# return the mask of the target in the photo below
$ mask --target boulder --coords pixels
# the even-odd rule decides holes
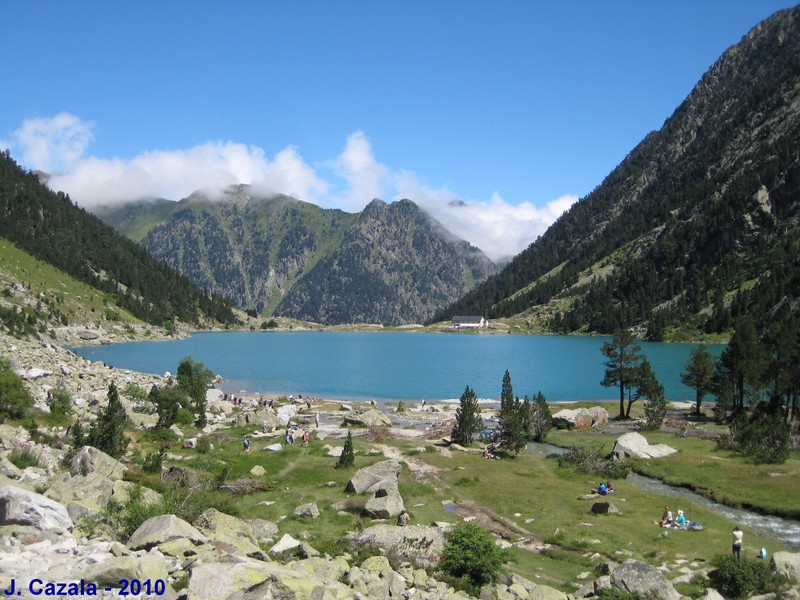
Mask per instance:
[[[64,506],[42,495],[10,485],[0,488],[0,525],[18,524],[32,526],[40,530],[51,530],[59,532],[72,531],[74,524]]]
[[[615,568],[611,573],[610,582],[612,586],[622,592],[633,593],[637,592],[646,597],[654,597],[663,600],[681,600],[681,596],[674,588],[672,584],[659,569],[649,564],[630,559]]]
[[[780,551],[773,554],[773,558],[775,562],[778,573],[794,579],[800,582],[800,553],[793,553],[785,551]]]
[[[618,509],[611,501],[594,502],[591,508],[591,512],[597,514],[619,514],[620,511]]]
[[[256,465],[250,470],[250,474],[254,476],[258,477],[266,475],[266,470],[260,465]]]
[[[186,538],[198,545],[207,543],[207,539],[203,534],[190,524],[174,515],[160,515],[147,520],[133,533],[128,541],[127,546],[133,550],[143,549],[147,550],[160,544],[181,538]]]
[[[650,445],[644,436],[636,432],[629,432],[619,437],[615,442],[611,452],[613,458],[620,460],[631,457],[648,458],[660,458],[677,452],[677,449],[671,447],[665,444]]]
[[[399,474],[401,470],[400,462],[396,460],[390,459],[376,463],[373,465],[360,469],[354,473],[346,487],[346,491],[359,494],[367,492],[373,492],[380,488],[397,487]]]
[[[129,555],[110,558],[91,566],[82,576],[85,581],[96,583],[99,588],[108,587],[121,587],[120,580],[124,579],[130,581],[136,578],[139,582],[160,580],[167,582],[168,575],[163,558],[148,555],[138,556]]]
[[[123,464],[101,451],[90,446],[85,446],[76,453],[71,462],[70,467],[70,473],[73,475],[86,475],[90,473],[98,472],[110,479],[117,480],[121,479],[126,468]]]
[[[364,411],[351,412],[344,417],[344,424],[360,427],[391,427],[391,420],[383,413],[376,409],[371,408]]]
[[[263,544],[267,542],[271,543],[271,538],[278,534],[278,526],[273,522],[256,518],[246,520],[251,525],[254,537],[259,545]]]
[[[272,562],[266,563],[246,559],[240,562],[220,562],[203,564],[193,569],[188,586],[188,600],[226,600],[230,598],[249,598],[300,599],[341,600],[353,598],[353,592],[344,584],[334,580],[323,580],[310,576],[308,571],[303,568],[303,561],[294,562],[291,566]]]
[[[367,502],[364,509],[366,514],[372,518],[381,519],[387,519],[397,517],[404,508],[404,504],[403,499],[399,492],[397,487],[391,486],[390,487],[377,489],[372,497]]]
[[[294,509],[293,514],[295,517],[304,518],[316,519],[320,516],[320,512],[315,502],[311,502],[297,507]]]
[[[209,508],[196,519],[193,524],[199,531],[207,537],[208,541],[218,549],[229,553],[263,559],[265,555],[260,548],[254,534],[253,527],[248,522],[221,512],[213,508]]]
[[[391,548],[393,553],[400,560],[407,560],[423,568],[437,565],[444,549],[444,530],[436,527],[418,525],[402,526],[380,524],[369,527],[360,532],[351,532],[346,538],[350,545],[357,548],[364,546],[369,546],[375,548]]]
[[[11,479],[18,479],[22,476],[23,472],[10,461],[8,459],[5,455],[0,455],[0,474],[4,475]]]
[[[275,444],[268,445],[264,447],[264,450],[275,452],[281,451],[283,447],[280,443],[273,443]]]
[[[559,411],[552,416],[553,424],[556,426],[566,427],[570,429],[584,429],[607,425],[608,423],[608,414],[605,408],[600,406],[595,407],[574,409],[563,409]]]
[[[277,418],[282,425],[286,425],[292,417],[294,417],[297,413],[297,409],[294,405],[290,404],[285,404],[287,405],[282,405],[277,408],[276,413]]]
[[[527,600],[567,600],[568,596],[564,593],[552,587],[544,585],[538,585],[526,596]]]

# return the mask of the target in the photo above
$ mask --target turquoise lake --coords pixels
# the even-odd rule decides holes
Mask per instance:
[[[116,367],[163,375],[166,371],[175,372],[181,359],[188,355],[225,379],[218,388],[230,393],[300,394],[338,400],[433,400],[460,397],[468,384],[480,398],[498,398],[504,371],[509,370],[515,395],[533,397],[539,390],[551,401],[619,399],[618,389],[601,387],[605,367],[601,347],[606,337],[439,334],[393,332],[356,333],[334,332],[214,332],[196,334],[189,338],[174,341],[129,343],[95,347],[71,348],[80,356]],[[693,345],[640,342],[642,352],[651,363],[658,379],[665,387],[668,400],[694,401],[694,391],[682,384],[680,378]],[[709,345],[708,350],[718,356],[724,345]]]

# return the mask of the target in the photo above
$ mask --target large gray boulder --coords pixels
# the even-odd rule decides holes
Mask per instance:
[[[122,479],[126,467],[120,462],[103,452],[90,446],[84,446],[75,455],[70,465],[70,472],[73,476],[78,475],[87,475],[91,473],[99,473],[110,479],[115,480]]]
[[[364,411],[352,412],[348,413],[344,418],[344,424],[359,427],[391,427],[391,420],[383,413],[376,409],[371,408]]]
[[[230,598],[257,598],[281,600],[310,600],[314,599],[329,600],[349,599],[354,597],[351,589],[342,583],[332,580],[322,580],[309,575],[309,571],[303,568],[304,561],[293,562],[291,566],[272,562],[259,562],[248,558],[237,562],[223,562],[207,563],[192,569],[188,587],[188,600],[226,600]]]
[[[33,526],[40,530],[51,530],[61,532],[72,531],[74,524],[65,507],[52,500],[34,492],[10,485],[0,488],[0,525],[8,525],[13,524]]]
[[[207,537],[190,524],[174,515],[160,515],[146,520],[131,536],[127,544],[130,549],[135,550],[143,549],[147,550],[161,544],[182,538],[186,538],[196,545],[207,543]]]
[[[168,575],[163,557],[149,555],[137,556],[125,556],[113,557],[91,566],[83,575],[84,580],[95,583],[100,587],[121,587],[120,581],[124,579],[128,581],[136,579],[141,582],[161,580],[166,582]]]
[[[376,519],[387,519],[397,517],[404,508],[404,504],[403,499],[395,485],[390,487],[378,489],[367,502],[364,510],[367,515]]]
[[[259,546],[254,534],[252,525],[246,521],[221,512],[213,508],[209,508],[196,519],[193,524],[200,532],[206,536],[210,543],[219,550],[229,553],[263,559],[265,555]]]
[[[793,553],[785,551],[781,551],[774,553],[773,558],[775,562],[778,573],[794,579],[800,582],[800,553]]]
[[[629,432],[619,437],[615,442],[611,452],[612,457],[618,460],[632,457],[647,458],[660,458],[677,452],[677,449],[671,447],[665,444],[650,445],[644,436],[636,432]]]
[[[608,425],[608,412],[604,407],[598,406],[593,407],[573,409],[563,409],[554,414],[552,418],[554,425],[565,427],[572,429],[585,429]]]
[[[351,478],[346,487],[346,491],[359,494],[367,492],[373,492],[380,488],[397,487],[399,474],[401,470],[401,466],[398,460],[388,459],[358,470]]]
[[[299,506],[294,509],[293,514],[295,517],[302,518],[318,519],[320,515],[320,511],[315,502],[304,504]]]
[[[637,592],[646,597],[658,598],[662,600],[681,600],[681,596],[674,588],[671,582],[667,580],[663,573],[655,567],[649,564],[630,559],[615,568],[612,572],[610,578],[611,585],[622,592],[633,593]]]
[[[443,551],[445,542],[444,537],[445,531],[437,527],[417,525],[401,526],[380,524],[369,527],[360,532],[355,532],[348,534],[347,539],[351,546],[356,547],[369,546],[375,548],[390,548],[399,559],[413,562],[418,566],[424,568],[438,564]]]

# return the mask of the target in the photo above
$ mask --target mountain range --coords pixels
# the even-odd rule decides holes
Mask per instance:
[[[376,323],[391,325],[421,323],[497,271],[496,266],[477,248],[456,239],[409,199],[387,204],[377,198],[355,215],[334,209],[326,209],[285,196],[254,197],[246,185],[229,187],[223,199],[214,202],[197,193],[178,202],[138,202],[95,211],[105,222],[139,242],[155,258],[163,260],[202,288],[230,299],[235,305],[260,315],[274,315],[327,324]]]

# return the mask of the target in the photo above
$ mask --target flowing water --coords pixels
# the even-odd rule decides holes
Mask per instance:
[[[800,551],[800,521],[756,513],[745,509],[734,508],[718,503],[688,489],[668,485],[658,480],[634,473],[631,473],[625,481],[641,490],[675,498],[690,503],[728,518],[740,525],[753,530],[766,539],[780,542],[785,544],[794,551]],[[528,447],[529,451],[540,456],[547,456],[551,454],[563,454],[567,449],[555,445],[535,443],[530,443]]]

